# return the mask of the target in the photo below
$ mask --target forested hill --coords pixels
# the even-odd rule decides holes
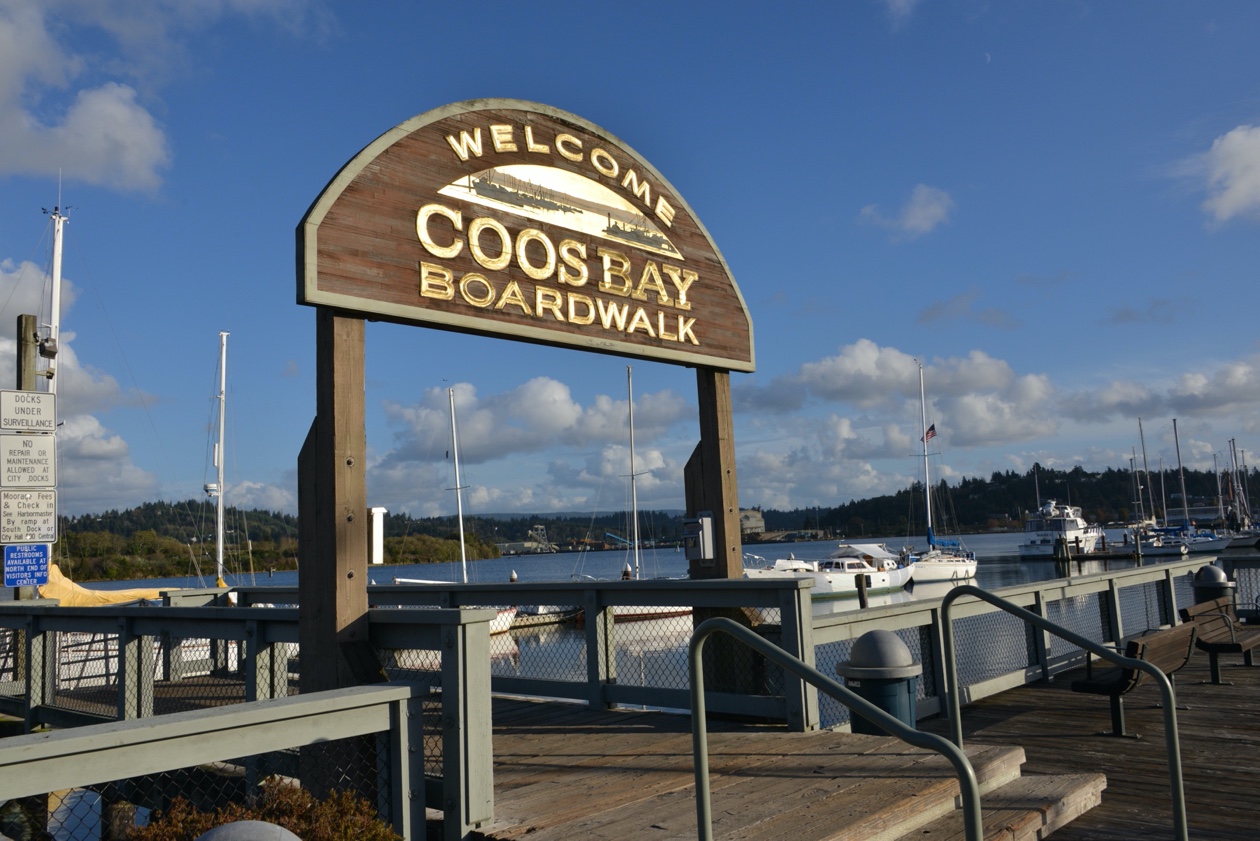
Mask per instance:
[[[950,529],[961,532],[1022,529],[1023,513],[1036,507],[1037,499],[1058,499],[1081,507],[1087,520],[1098,523],[1121,522],[1137,517],[1136,495],[1132,473],[1116,469],[1091,474],[1078,467],[1067,472],[1037,467],[1027,472],[993,473],[988,479],[968,478],[953,486],[942,483],[934,488],[935,517],[945,514]],[[888,495],[834,505],[785,511],[766,508],[762,511],[768,532],[818,528],[839,535],[896,535],[923,528],[922,485]],[[214,543],[215,509],[202,499],[182,502],[153,502],[123,511],[116,510],[61,519],[62,533],[105,533],[124,538],[145,532],[186,545]],[[465,531],[487,544],[526,540],[532,527],[543,524],[551,541],[563,545],[586,539],[602,540],[608,533],[628,535],[627,518],[624,513],[465,516]],[[231,542],[294,543],[299,532],[296,515],[258,510],[242,511],[229,506],[224,517]],[[414,518],[405,513],[390,513],[386,519],[386,537],[453,537],[458,529],[455,517]],[[674,541],[682,535],[682,517],[679,512],[641,511],[639,531],[645,540]],[[1179,479],[1174,469],[1150,476],[1156,508],[1162,515],[1164,501],[1175,516],[1181,504]],[[1208,471],[1185,471],[1185,482],[1192,506],[1216,505],[1217,477]],[[1143,488],[1144,508],[1149,516],[1152,491]],[[1259,477],[1253,468],[1244,485],[1255,485]]]

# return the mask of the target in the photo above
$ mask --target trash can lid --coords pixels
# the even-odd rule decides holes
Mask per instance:
[[[252,820],[242,820],[212,828],[199,836],[195,841],[302,841],[299,837],[285,828],[268,822]]]
[[[1224,570],[1213,565],[1206,565],[1197,570],[1194,577],[1194,584],[1206,585],[1214,584],[1221,585],[1228,583],[1228,576]]]
[[[863,634],[853,645],[849,661],[837,665],[836,672],[845,678],[890,679],[915,677],[922,673],[922,666],[915,663],[908,647],[896,634],[886,630],[875,630]]]

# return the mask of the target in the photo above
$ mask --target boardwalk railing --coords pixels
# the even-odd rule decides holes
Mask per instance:
[[[796,581],[672,581],[599,581],[449,585],[381,585],[369,587],[369,600],[376,605],[498,606],[551,607],[583,612],[586,624],[517,625],[509,635],[492,637],[492,686],[495,692],[577,700],[599,709],[619,705],[685,710],[689,706],[686,647],[694,627],[710,615],[730,615],[827,675],[848,659],[853,642],[871,629],[891,630],[905,642],[925,671],[917,684],[919,717],[942,713],[944,673],[939,600],[923,599],[853,611],[852,600],[811,602],[808,586]],[[1072,561],[1063,578],[995,589],[998,595],[1096,642],[1117,644],[1132,635],[1175,622],[1178,607],[1191,602],[1193,573],[1213,558],[1193,557],[1135,567],[1132,562]],[[1082,665],[1084,650],[1051,634],[1034,631],[988,604],[960,602],[955,611],[960,680],[967,699],[978,699]],[[845,724],[849,710],[777,666],[750,655],[730,684],[709,687],[709,712],[751,715],[780,720],[801,731]],[[240,603],[297,603],[296,588],[239,588]],[[641,621],[625,621],[628,612],[680,607],[684,614]],[[1256,594],[1260,596],[1260,557],[1256,561]],[[1248,592],[1240,580],[1239,606]]]
[[[372,786],[386,791],[387,817],[396,832],[406,838],[422,838],[425,830],[425,800],[420,782],[423,760],[412,744],[419,705],[415,687],[377,684],[323,692],[270,701],[257,701],[213,709],[23,735],[0,740],[0,801],[77,789],[116,786],[120,777],[149,777],[201,765],[234,762],[240,757],[378,735],[386,747],[381,758],[387,770]]]
[[[283,710],[297,695],[296,671],[300,668],[297,609],[269,607],[140,607],[64,608],[37,601],[0,606],[0,711],[23,719],[28,731],[43,725],[72,729],[99,724],[109,733],[142,733],[149,723],[200,718],[215,710],[274,701]],[[406,754],[416,756],[418,772],[407,774],[411,794],[443,810],[446,838],[460,838],[492,817],[493,781],[490,736],[490,623],[495,613],[476,609],[377,609],[369,613],[370,638],[378,652],[412,664],[406,675],[410,719],[385,729]],[[384,748],[336,747],[342,755],[312,764],[291,756],[256,757],[258,750],[245,751],[244,774],[254,786],[269,772],[303,779],[360,768],[351,786],[379,793],[378,812],[391,819],[398,803],[363,764],[371,751],[383,756]],[[124,782],[110,788],[130,802],[162,787]],[[113,768],[113,780],[128,780],[147,771],[120,765]],[[17,795],[8,786],[13,777],[0,773],[0,803]],[[163,809],[168,801],[163,794],[138,806]],[[244,740],[237,747],[260,747],[266,740]],[[190,753],[181,768],[198,763],[197,754]],[[74,761],[63,759],[68,775]]]
[[[946,694],[954,744],[961,750],[963,743],[960,699],[951,611],[955,601],[964,596],[982,600],[1027,624],[1066,640],[1093,654],[1125,668],[1136,668],[1148,674],[1157,685],[1161,695],[1172,803],[1174,827],[1178,841],[1189,841],[1175,696],[1171,682],[1159,667],[1144,660],[1124,656],[978,587],[964,584],[953,590],[942,600],[941,615],[946,673]]]
[[[705,621],[697,627],[689,645],[689,670],[691,681],[691,704],[696,786],[698,837],[703,841],[712,840],[712,817],[707,738],[707,725],[703,649],[708,637],[719,632],[729,635],[856,711],[869,721],[907,743],[942,754],[951,762],[958,774],[966,841],[981,841],[983,834],[979,786],[974,769],[960,747],[938,736],[910,727],[841,684],[786,653],[740,624],[725,618],[714,618]]]

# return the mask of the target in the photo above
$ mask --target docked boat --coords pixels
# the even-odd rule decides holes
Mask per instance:
[[[1062,504],[1052,499],[1043,503],[1037,511],[1026,519],[1025,528],[1027,540],[1019,546],[1020,556],[1026,558],[1053,557],[1056,546],[1061,539],[1073,555],[1091,554],[1097,549],[1104,536],[1103,527],[1086,522],[1080,507]]]
[[[909,551],[904,560],[915,569],[914,580],[921,583],[949,581],[954,582],[974,578],[977,566],[977,560],[974,552],[967,551],[959,541],[937,538],[933,525],[928,442],[936,436],[935,423],[928,427],[922,363],[919,367],[923,455],[924,489],[928,549],[921,553]]]
[[[825,559],[818,561],[798,559],[791,553],[787,559],[779,559],[769,566],[744,568],[744,577],[753,580],[780,578],[807,578],[813,581],[813,597],[818,598],[856,596],[859,592],[858,577],[863,577],[866,593],[892,592],[903,589],[912,581],[916,573],[916,566],[903,564],[900,556],[890,550],[883,544],[842,544]]]
[[[1153,530],[1161,536],[1165,544],[1183,544],[1188,553],[1219,553],[1228,548],[1232,541],[1232,537],[1218,535],[1213,532],[1197,529],[1190,518],[1189,499],[1186,493],[1184,474],[1180,451],[1177,419],[1173,418],[1174,441],[1177,455],[1178,471],[1183,507],[1183,519],[1180,527],[1168,526]]]

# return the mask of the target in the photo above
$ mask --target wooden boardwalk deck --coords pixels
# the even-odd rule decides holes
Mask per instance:
[[[488,841],[605,838],[629,841],[696,837],[689,718],[682,716],[630,711],[591,712],[576,706],[499,698],[494,707],[496,822],[480,836]],[[719,838],[808,840],[847,826],[856,838],[875,838],[886,815],[869,816],[877,805],[900,802],[908,809],[921,795],[923,784],[953,786],[947,762],[871,737],[843,733],[789,734],[777,728],[715,723],[709,746],[713,765],[715,834]],[[1110,723],[1106,698],[1070,692],[1066,674],[1054,682],[1027,686],[967,707],[962,718],[969,754],[998,746],[1017,746],[1026,754],[1025,775],[1101,772],[1108,778],[1102,804],[1053,834],[1057,841],[1173,838],[1168,779],[1157,690],[1144,684],[1125,698],[1129,731],[1145,735],[1140,739],[1098,736]],[[1197,654],[1178,679],[1179,716],[1191,838],[1222,841],[1260,839],[1260,669],[1226,667],[1231,686],[1209,686],[1207,655]],[[946,734],[947,721],[921,721],[922,729]],[[1009,754],[986,757],[998,767],[1018,759]]]
[[[1173,838],[1162,716],[1157,688],[1147,681],[1125,697],[1126,729],[1143,737],[1138,739],[1091,735],[1110,728],[1107,698],[1070,692],[1071,675],[1062,675],[1051,683],[1034,684],[995,696],[963,709],[964,744],[1012,744],[1022,746],[1028,758],[1025,772],[1044,773],[1090,770],[1104,772],[1108,781],[1102,804],[1054,834],[1055,841],[1124,841]],[[1260,838],[1260,669],[1225,664],[1242,662],[1241,655],[1222,659],[1223,679],[1233,685],[1211,685],[1208,656],[1197,651],[1186,668],[1177,673],[1178,716],[1190,838],[1206,841],[1253,841]],[[921,729],[947,734],[948,721],[937,719],[921,722]]]

